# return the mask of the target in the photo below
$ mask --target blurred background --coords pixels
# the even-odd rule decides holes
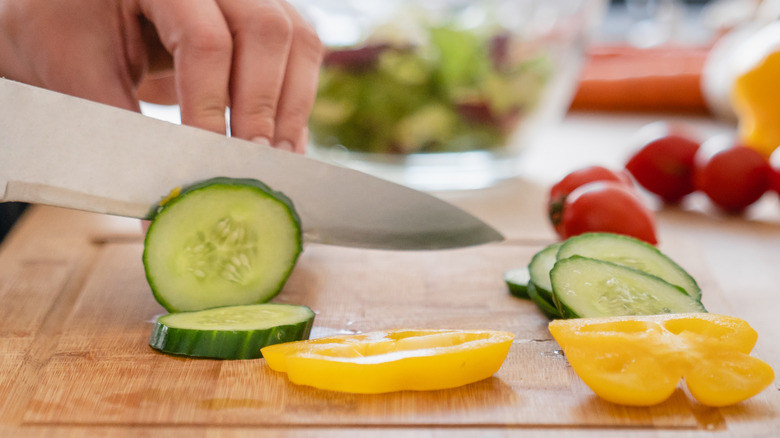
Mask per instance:
[[[732,116],[723,95],[724,91],[704,82],[719,72],[705,72],[729,41],[736,40],[776,20],[780,11],[780,2],[773,0],[612,0],[601,23],[593,34],[588,50],[588,62],[581,78],[583,83],[572,107],[579,109],[643,110],[710,113],[727,118]],[[618,92],[607,92],[597,85],[601,80],[633,92],[633,99],[621,99]],[[725,74],[725,66],[713,66]],[[716,84],[722,88],[726,85]]]
[[[595,43],[626,43],[639,47],[649,47],[665,44],[680,44],[693,45],[708,44],[723,27],[732,27],[736,22],[737,15],[725,10],[735,8],[744,9],[739,13],[745,15],[742,19],[747,20],[748,9],[753,9],[758,2],[741,0],[611,0],[608,11],[594,36]],[[729,25],[728,21],[736,21]]]
[[[312,157],[357,169],[424,190],[452,190],[488,187],[521,173],[523,152],[544,133],[556,128],[569,112],[648,113],[712,116],[727,123],[736,120],[730,96],[731,83],[744,66],[734,61],[734,53],[745,52],[736,44],[778,18],[777,0],[568,0],[478,1],[440,0],[377,2],[307,0],[299,2],[328,48],[321,76],[320,93],[310,120]]]
[[[320,94],[312,116],[310,154],[316,158],[351,167],[427,191],[488,188],[507,178],[531,174],[538,168],[533,159],[555,159],[560,173],[566,172],[572,149],[562,146],[575,141],[595,155],[604,141],[622,141],[639,125],[653,119],[681,118],[721,130],[735,130],[737,119],[729,94],[736,76],[780,46],[776,20],[780,14],[780,0],[436,0],[377,2],[321,0],[296,0],[296,4],[316,26],[329,50],[321,76]],[[141,102],[144,114],[176,123],[180,121],[177,107]],[[25,206],[1,203],[0,239]],[[610,118],[592,118],[593,113],[631,122],[615,125]],[[155,92],[153,87],[141,90],[142,96]],[[525,149],[536,143],[530,158]],[[553,148],[539,146],[539,142],[557,145]],[[538,177],[555,178],[546,171]],[[587,125],[587,135],[577,128]]]

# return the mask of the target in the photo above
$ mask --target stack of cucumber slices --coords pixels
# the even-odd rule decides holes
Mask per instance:
[[[534,255],[527,268],[519,268],[505,273],[505,279],[511,294],[532,300],[544,315],[550,319],[567,318],[662,314],[667,313],[694,313],[707,312],[701,302],[701,290],[695,281],[685,270],[654,246],[632,237],[609,233],[586,233],[549,245]]]
[[[291,201],[283,194],[254,179],[236,179],[220,177],[208,180],[190,187],[163,203],[155,213],[146,236],[143,259],[147,279],[155,298],[170,313],[157,318],[149,342],[151,347],[168,354],[227,359],[248,359],[261,357],[260,349],[268,345],[307,339],[313,324],[314,312],[306,306],[266,303],[280,292],[292,271],[302,250],[302,234],[300,220]]]

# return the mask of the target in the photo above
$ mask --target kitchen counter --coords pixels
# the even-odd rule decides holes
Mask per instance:
[[[502,279],[505,270],[526,265],[534,253],[556,238],[543,215],[547,187],[571,169],[588,164],[620,165],[624,161],[634,132],[656,116],[627,116],[574,113],[524,153],[523,176],[484,190],[436,194],[479,216],[506,235],[505,242],[447,251],[399,252],[307,245],[289,282],[275,301],[308,305],[317,313],[312,337],[401,327],[509,330],[517,336],[502,368],[490,379],[451,390],[364,395],[334,393],[292,385],[285,376],[271,371],[262,360],[224,361],[170,357],[152,350],[147,343],[154,318],[165,311],[155,302],[145,280],[141,257],[143,242],[139,221],[42,206],[31,207],[0,248],[0,393],[0,436],[188,436],[340,436],[352,433],[364,437],[508,436],[524,431],[529,436],[581,437],[610,435],[624,437],[777,436],[780,431],[780,384],[777,380],[758,396],[730,408],[709,408],[696,403],[681,386],[667,402],[646,409],[614,405],[598,399],[574,373],[547,330],[547,321],[531,302],[510,296]],[[747,320],[760,334],[754,353],[780,373],[780,325],[777,318],[780,297],[780,200],[769,194],[744,217],[725,216],[711,209],[704,199],[695,195],[681,207],[659,209],[657,216],[661,249],[688,270],[703,288],[703,302],[710,312],[734,315]],[[730,128],[704,118],[682,119],[709,135]]]

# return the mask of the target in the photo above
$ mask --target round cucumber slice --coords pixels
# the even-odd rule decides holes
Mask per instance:
[[[300,220],[290,200],[257,180],[245,179],[215,178],[189,188],[163,205],[153,219],[146,236],[143,260],[147,279],[157,301],[170,312],[191,311],[215,307],[266,302],[279,293],[290,274],[302,249],[302,236]]]
[[[557,252],[557,259],[563,259],[575,255],[607,261],[633,268],[656,276],[683,289],[686,293],[697,300],[701,300],[701,289],[693,278],[681,267],[654,246],[633,237],[609,233],[586,233],[567,239]]]
[[[158,318],[153,328],[149,342],[150,347],[169,354],[209,358],[232,359],[249,359],[262,357],[260,349],[269,345],[308,339],[315,315],[307,306],[265,303],[261,304],[222,307],[192,312],[169,313]]]
[[[575,255],[571,257],[557,261],[551,272],[553,291],[561,312],[565,318],[580,317],[598,317],[636,315],[647,315],[673,313],[701,313],[707,311],[701,303],[675,286],[657,277],[638,270],[610,262]]]

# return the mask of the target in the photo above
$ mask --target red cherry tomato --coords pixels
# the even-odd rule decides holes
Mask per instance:
[[[773,171],[766,158],[755,150],[741,145],[737,145],[719,151],[707,159],[697,159],[697,165],[695,178],[697,187],[708,196],[713,203],[727,212],[738,213],[758,200],[772,185]]]
[[[588,232],[609,232],[631,236],[645,241],[654,245],[657,243],[654,214],[643,202],[637,193],[622,183],[599,181],[586,184],[574,190],[566,199],[562,215],[563,232],[561,238],[566,238]]]
[[[779,196],[780,194],[780,169],[773,169],[773,182],[772,187],[773,185],[773,189]]]
[[[585,184],[597,181],[610,181],[622,184],[628,187],[633,187],[633,183],[628,175],[621,171],[614,171],[602,166],[593,165],[573,171],[567,175],[552,187],[548,199],[548,216],[552,224],[559,236],[562,236],[562,217],[565,201],[567,197],[572,191]]]
[[[695,190],[694,180],[695,156],[701,144],[680,135],[667,135],[649,142],[630,158],[626,165],[626,169],[631,173],[639,185],[662,198],[666,203],[676,203]]]

